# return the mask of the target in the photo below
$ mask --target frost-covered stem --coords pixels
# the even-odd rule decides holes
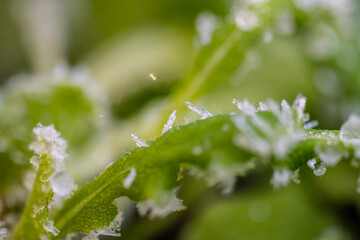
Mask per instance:
[[[30,160],[37,171],[32,190],[24,212],[12,239],[39,239],[41,235],[58,235],[59,231],[53,224],[53,220],[49,219],[49,210],[54,200],[54,195],[56,198],[67,197],[74,191],[76,187],[73,182],[71,175],[66,172],[64,162],[67,157],[65,150],[66,150],[66,141],[60,137],[60,133],[56,131],[53,125],[45,126],[45,127],[40,124],[33,130],[36,136],[36,141],[30,144],[29,148],[34,151],[35,155]]]
[[[48,209],[47,207],[50,203],[52,199],[53,195],[52,191],[45,192],[40,188],[44,187],[44,183],[41,181],[41,177],[44,173],[52,171],[51,166],[44,155],[40,160],[39,166],[33,186],[33,188],[24,211],[21,219],[13,237],[14,240],[32,239],[36,240],[39,239],[40,234],[46,234],[42,226],[42,221],[47,218],[48,213]]]

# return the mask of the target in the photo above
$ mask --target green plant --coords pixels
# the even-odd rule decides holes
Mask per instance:
[[[60,239],[78,233],[88,234],[83,239],[97,239],[101,234],[118,236],[122,219],[122,210],[116,199],[127,197],[136,202],[140,215],[152,218],[164,217],[172,212],[183,210],[182,200],[177,197],[178,183],[185,173],[204,179],[211,186],[218,186],[223,194],[231,194],[238,176],[244,176],[251,170],[267,166],[273,168],[273,175],[270,181],[275,189],[286,186],[292,181],[300,183],[299,169],[309,166],[317,177],[324,175],[328,167],[334,167],[339,161],[348,161],[355,170],[360,168],[360,117],[352,114],[339,130],[316,130],[317,122],[310,120],[305,108],[306,98],[299,95],[291,105],[284,100],[279,104],[271,100],[260,102],[257,108],[248,101],[232,100],[240,111],[228,114],[214,114],[203,108],[198,108],[190,102],[205,96],[222,84],[228,83],[242,65],[241,74],[251,69],[253,48],[267,44],[276,34],[284,36],[294,34],[294,25],[311,37],[317,29],[308,24],[316,20],[320,26],[328,17],[326,13],[319,19],[314,17],[310,10],[306,11],[285,0],[263,1],[247,1],[244,5],[236,6],[229,22],[224,20],[204,35],[210,34],[211,41],[202,41],[203,46],[184,82],[173,91],[163,103],[158,104],[160,118],[171,113],[164,127],[161,136],[149,141],[145,141],[131,133],[138,148],[126,153],[108,167],[95,179],[76,190],[73,178],[65,170],[66,142],[55,129],[54,124],[64,136],[75,155],[89,140],[98,138],[104,128],[97,122],[106,112],[106,103],[88,94],[89,88],[72,83],[79,76],[74,73],[55,75],[55,81],[47,84],[40,82],[45,91],[36,90],[28,92],[17,87],[12,91],[5,91],[5,106],[1,113],[1,131],[11,147],[2,151],[4,161],[9,167],[3,172],[13,172],[20,175],[31,168],[26,163],[15,163],[13,159],[26,159],[31,153],[27,150],[32,126],[41,121],[48,127],[40,124],[33,130],[37,140],[29,146],[35,155],[30,158],[36,174],[29,199],[13,235],[13,239]],[[309,57],[314,69],[332,66],[340,73],[352,80],[358,73],[355,68],[349,68],[341,62],[342,50],[335,55],[325,56],[313,55]],[[194,112],[200,115],[201,119],[173,127],[177,113],[181,120],[184,113],[183,103]],[[328,27],[339,36],[339,41],[345,46],[352,45],[353,39],[342,37],[336,16]],[[10,174],[1,174],[3,184],[0,191],[5,191],[14,184]],[[158,135],[161,128],[155,124],[147,135]],[[22,130],[18,124],[28,118],[21,138],[16,134]],[[49,115],[43,115],[49,107],[55,111]],[[18,112],[13,109],[30,109],[31,111]]]

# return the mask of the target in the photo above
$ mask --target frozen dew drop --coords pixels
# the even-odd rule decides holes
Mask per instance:
[[[39,198],[41,199],[37,199],[32,207],[33,208],[33,212],[32,217],[35,218],[39,212],[43,210],[46,206],[47,202],[45,198]]]
[[[57,236],[60,232],[54,225],[54,224],[53,220],[46,219],[43,223],[43,227],[47,233],[48,232],[51,233],[55,236]]]
[[[316,160],[317,159],[313,158],[307,161],[307,163],[308,167],[314,170],[315,168]]]
[[[123,184],[124,188],[129,188],[132,184],[134,181],[136,177],[137,173],[135,168],[131,168],[129,173],[125,178],[123,181]]]
[[[44,182],[44,183],[48,181],[48,175],[46,173],[42,172],[42,174],[41,172],[39,177],[40,181]]]
[[[35,156],[37,155],[34,156],[30,158],[30,163],[34,166],[37,171],[39,167],[39,163],[40,159],[39,156]]]
[[[49,179],[50,181],[51,186],[55,194],[59,196],[65,197],[69,197],[77,187],[74,183],[74,180],[70,173],[69,173],[65,171],[57,171],[52,174]]]
[[[172,128],[173,125],[175,121],[176,117],[176,110],[173,110],[170,114],[169,118],[167,122],[164,126],[163,131],[162,129],[162,134],[163,134]]]
[[[132,138],[135,142],[138,147],[149,147],[149,145],[142,139],[135,135],[136,134],[131,133],[131,136]]]
[[[201,119],[205,119],[209,117],[211,117],[214,115],[212,114],[205,109],[203,108],[199,108],[190,102],[189,101],[185,101],[185,104],[189,109],[198,114],[201,116]]]
[[[315,166],[314,173],[315,175],[319,177],[324,175],[326,171],[326,167],[322,162],[317,166]]]
[[[254,11],[246,10],[239,10],[236,14],[236,19],[235,19],[237,27],[241,30],[244,31],[250,31],[256,28],[260,23],[260,21],[257,15]]]
[[[315,151],[318,155],[320,159],[325,165],[326,166],[335,166],[342,158],[344,153],[340,146],[334,145],[318,145],[315,147]]]

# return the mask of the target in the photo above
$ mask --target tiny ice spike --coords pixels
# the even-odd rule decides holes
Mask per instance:
[[[201,115],[201,119],[205,119],[209,117],[211,117],[214,115],[212,114],[205,109],[203,108],[199,108],[190,102],[188,101],[186,101],[185,104],[189,109],[198,114]]]
[[[162,134],[163,134],[172,128],[173,125],[175,121],[176,117],[176,110],[173,110],[170,114],[169,118],[167,122],[164,126],[163,131],[162,129]]]
[[[134,141],[135,141],[137,146],[140,147],[147,147],[149,146],[144,140],[132,133],[131,132],[131,136]]]

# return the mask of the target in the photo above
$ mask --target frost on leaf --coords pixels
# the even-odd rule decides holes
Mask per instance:
[[[71,174],[65,171],[55,171],[50,177],[49,179],[51,184],[51,186],[54,192],[54,194],[63,197],[69,197],[77,188],[77,187],[74,183],[73,176],[72,178]]]
[[[206,170],[198,169],[200,168],[193,167],[189,169],[189,174],[194,176],[200,179],[204,179],[209,187],[217,186],[220,190],[223,195],[228,195],[233,191],[236,181],[236,176],[244,176],[247,172],[255,167],[255,162],[250,160],[243,163],[236,163],[228,165],[223,164],[222,162],[215,159],[213,159],[208,166]]]
[[[307,164],[313,171],[315,175],[319,177],[324,175],[326,171],[326,167],[323,162],[317,163],[316,159],[315,158],[311,158],[313,159],[308,160]]]
[[[169,118],[167,122],[164,126],[163,131],[162,129],[162,134],[163,134],[172,128],[173,125],[175,121],[176,117],[176,110],[173,110],[170,114]]]
[[[345,153],[343,149],[337,144],[334,144],[330,145],[318,145],[315,147],[315,151],[320,159],[325,165],[326,166],[334,166],[341,160]]]
[[[340,138],[343,142],[347,144],[351,144],[360,145],[360,118],[358,115],[352,114],[349,118],[342,126],[340,130]]]
[[[199,108],[193,104],[188,101],[186,101],[185,104],[189,109],[198,114],[201,116],[201,119],[205,119],[209,117],[211,117],[214,115],[212,114],[205,109],[203,108]]]
[[[83,237],[82,240],[98,240],[100,235],[113,236],[118,236],[122,235],[119,233],[121,227],[122,219],[123,221],[122,212],[119,212],[117,216],[114,219],[107,227],[98,229],[96,230],[91,230],[89,234]]]
[[[129,173],[125,178],[123,181],[123,184],[124,188],[129,188],[132,184],[136,177],[137,173],[135,168],[131,168]]]
[[[136,134],[131,133],[131,136],[132,138],[135,142],[138,147],[148,147],[149,145],[142,139],[135,135]]]
[[[304,136],[304,131],[302,126],[302,123],[306,121],[306,115],[304,111],[306,99],[302,97],[298,97],[294,102],[292,108],[284,99],[281,103],[281,109],[276,102],[270,100],[265,103],[262,101],[257,109],[250,103],[246,100],[242,101],[235,99],[233,101],[242,113],[234,117],[233,121],[236,127],[240,130],[239,134],[234,137],[234,142],[237,146],[245,148],[253,152],[263,158],[267,158],[274,156],[278,159],[284,159],[287,155],[297,144]],[[259,113],[264,111],[271,112],[279,121],[275,124],[270,124],[269,121],[262,117]]]
[[[55,236],[57,236],[58,235],[60,231],[54,226],[54,224],[53,220],[45,219],[45,221],[43,223],[43,228],[44,228],[46,232],[51,233]]]
[[[148,215],[150,219],[167,217],[166,216],[173,212],[178,211],[185,209],[185,207],[182,203],[182,200],[176,197],[176,190],[173,191],[165,193],[163,193],[159,201],[152,199],[148,199],[144,201],[138,203],[137,206],[139,214],[142,216]]]
[[[279,188],[288,186],[291,180],[295,182],[296,183],[300,183],[299,179],[298,178],[298,170],[293,172],[288,169],[275,169],[272,178],[270,182],[272,186],[276,189],[280,189]]]

